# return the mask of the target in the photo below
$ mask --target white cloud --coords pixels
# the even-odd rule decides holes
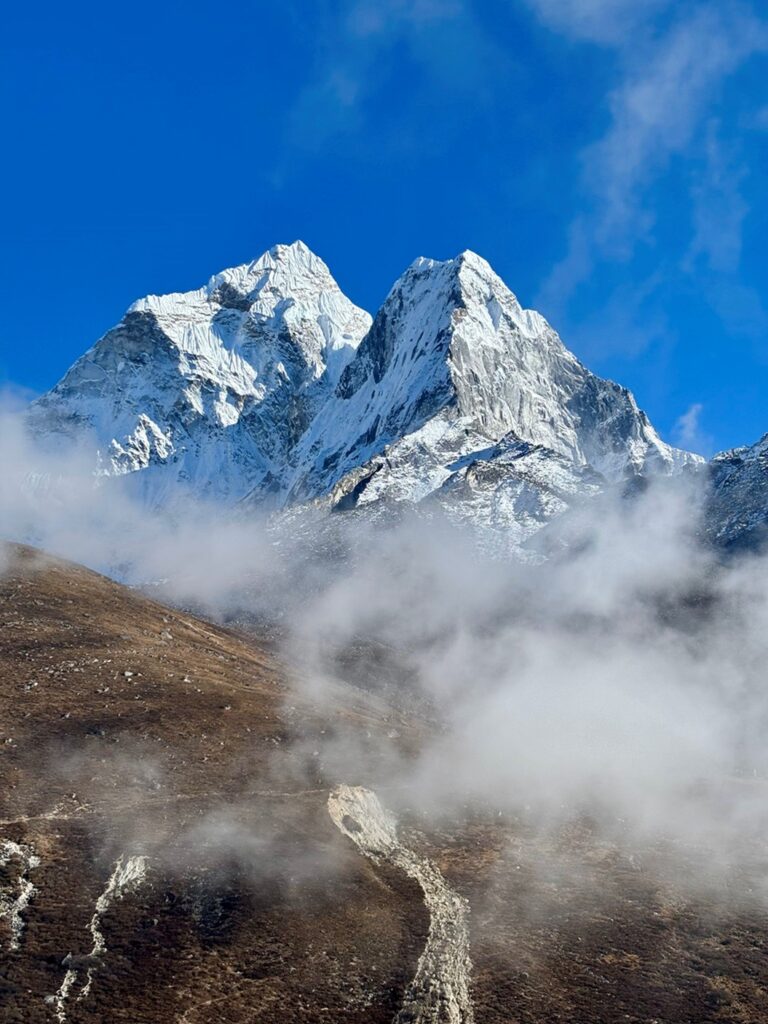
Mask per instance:
[[[403,26],[420,26],[461,16],[464,12],[464,5],[458,0],[360,0],[352,6],[347,17],[347,26],[352,34],[363,37],[389,34]]]
[[[657,13],[669,5],[669,0],[527,0],[542,22],[555,30],[564,32],[574,37],[601,43],[617,43],[625,40],[630,33],[636,31]]]
[[[709,163],[708,179],[696,181],[692,198],[696,209],[689,255],[707,254],[713,265],[734,269],[740,247],[741,224],[747,212],[739,201],[739,169],[717,167],[716,145],[706,127],[713,122],[713,106],[726,80],[756,54],[768,52],[768,26],[745,6],[714,2],[670,12],[674,20],[659,16],[664,4],[641,5],[645,31],[631,31],[638,12],[625,2],[531,0],[540,17],[555,29],[613,47],[619,64],[619,80],[607,97],[610,119],[606,133],[582,152],[582,187],[585,209],[576,214],[569,230],[567,254],[551,271],[538,300],[548,314],[557,316],[601,260],[630,260],[640,244],[652,241],[655,218],[656,188],[675,160]]]
[[[19,412],[31,402],[38,397],[38,393],[27,387],[8,381],[0,383],[0,414],[15,412]]]
[[[713,450],[712,438],[702,430],[701,423],[703,408],[702,403],[693,403],[677,420],[673,429],[673,443],[685,449],[709,456]]]
[[[413,82],[411,100],[414,108],[445,101],[446,95],[471,95],[474,102],[482,102],[482,84],[491,56],[498,73],[502,72],[507,58],[480,27],[471,6],[458,0],[348,0],[315,19],[313,41],[317,64],[307,86],[299,95],[290,118],[291,142],[302,148],[320,148],[347,134],[358,133],[361,143],[380,148],[386,142],[370,123],[368,105],[386,84],[390,74],[400,73],[404,52],[421,71],[421,80]],[[402,143],[408,133],[400,110],[396,134]],[[424,145],[422,134],[415,130],[417,144]]]
[[[734,863],[765,844],[766,786],[732,785],[737,772],[768,773],[764,728],[768,699],[761,672],[768,607],[766,562],[756,558],[715,572],[708,553],[697,545],[692,512],[699,500],[696,477],[657,481],[630,500],[614,495],[576,510],[569,555],[538,566],[486,560],[466,536],[439,521],[399,518],[384,530],[358,519],[306,510],[309,521],[291,517],[283,533],[269,532],[251,516],[199,505],[181,493],[178,513],[168,517],[131,500],[129,479],[93,481],[86,460],[37,453],[16,422],[0,422],[0,456],[7,486],[0,490],[0,515],[5,533],[103,568],[119,566],[136,581],[165,581],[161,591],[185,606],[266,616],[282,624],[287,664],[301,667],[296,682],[316,706],[327,698],[337,726],[311,738],[312,777],[360,779],[438,811],[485,805],[544,824],[590,817],[612,834],[617,824],[634,850],[640,835],[709,847],[714,865]],[[419,731],[420,749],[401,757],[399,743],[346,727],[337,712],[345,690],[336,673],[355,651],[364,659],[362,684],[402,679],[402,708],[424,696],[440,714],[440,729]],[[259,834],[239,830],[236,809],[224,804],[200,824],[194,838],[248,864],[263,847]],[[275,778],[296,771],[290,788],[299,789],[307,747],[299,741],[274,764]],[[705,594],[708,615],[693,615],[689,598]],[[132,821],[143,827],[142,807],[133,800]],[[696,429],[699,412],[688,411],[685,429]]]

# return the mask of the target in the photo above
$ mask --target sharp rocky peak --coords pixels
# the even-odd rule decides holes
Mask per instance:
[[[212,277],[205,289],[209,298],[224,305],[233,298],[251,307],[254,303],[273,308],[276,303],[286,299],[296,301],[301,297],[317,296],[324,293],[342,295],[341,290],[333,278],[327,265],[300,240],[288,245],[281,244],[271,248],[258,259],[246,264],[227,269]]]
[[[77,361],[55,388],[33,405],[29,418],[38,435],[90,434],[95,442],[99,472],[118,475],[151,469],[156,491],[160,466],[167,476],[158,490],[165,494],[167,481],[180,480],[207,496],[237,499],[259,487],[273,488],[286,466],[291,449],[312,420],[370,326],[371,317],[343,294],[325,264],[301,242],[273,248],[256,261],[223,271],[198,290],[147,297],[132,304],[123,320]]]
[[[324,493],[346,474],[437,417],[461,425],[485,446],[509,434],[552,451],[580,465],[590,465],[610,480],[651,469],[670,473],[690,458],[663,443],[626,389],[591,374],[565,346],[541,314],[526,310],[485,260],[469,250],[448,261],[417,259],[394,285],[358,350],[345,369],[334,392],[302,440],[291,494]]]
[[[277,245],[252,262],[227,269],[213,276],[205,287],[189,292],[147,296],[130,306],[129,314],[149,314],[158,320],[171,341],[184,351],[190,344],[194,349],[199,339],[188,325],[211,321],[216,329],[213,333],[226,349],[235,348],[247,357],[249,353],[258,363],[263,353],[255,353],[255,346],[262,350],[265,337],[271,336],[289,340],[298,355],[308,363],[317,377],[328,369],[334,381],[370,326],[371,318],[344,295],[324,262],[300,240],[290,245]]]
[[[250,262],[227,268],[212,276],[205,286],[196,290],[161,294],[150,294],[132,304],[130,311],[161,306],[163,302],[205,300],[224,306],[234,303],[247,309],[257,300],[266,288],[268,295],[283,298],[292,297],[295,291],[313,293],[341,291],[324,262],[300,240],[290,244],[278,244]]]
[[[484,258],[469,250],[447,261],[418,258],[396,282],[373,321],[342,293],[325,263],[302,242],[275,246],[257,260],[219,272],[197,291],[147,297],[133,304],[123,321],[100,340],[32,410],[31,418],[40,434],[73,433],[85,428],[95,435],[101,472],[112,474],[139,472],[149,481],[181,481],[206,495],[231,500],[277,494],[286,502],[331,493],[350,472],[363,479],[368,464],[396,448],[388,473],[398,495],[426,494],[443,480],[456,460],[490,449],[503,438],[519,439],[612,479],[647,470],[671,472],[692,458],[663,444],[628,391],[587,371],[539,313],[525,309]]]

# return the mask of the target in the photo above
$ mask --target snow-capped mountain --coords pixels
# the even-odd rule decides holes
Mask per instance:
[[[448,480],[456,461],[487,450],[500,441],[525,441],[561,456],[575,466],[589,466],[610,481],[645,471],[671,473],[698,457],[674,449],[662,442],[629,391],[590,373],[564,346],[555,332],[538,313],[522,309],[517,299],[483,259],[467,251],[449,262],[418,259],[395,285],[333,393],[299,443],[289,495],[295,500],[333,491],[339,499],[354,494],[356,502],[385,498],[420,500]]]
[[[459,519],[473,518],[523,537],[576,500],[588,497],[604,484],[637,474],[674,472],[701,459],[663,443],[629,391],[586,370],[539,313],[526,310],[484,260],[470,251],[444,263],[420,258],[399,278],[374,320],[344,296],[323,262],[299,242],[273,248],[257,261],[222,272],[196,291],[142,299],[29,410],[32,429],[47,443],[91,443],[96,471],[107,476],[132,474],[147,499],[160,504],[181,484],[226,502],[266,500],[284,506],[319,499],[334,508],[367,507],[383,502],[432,503]]]
[[[253,263],[222,271],[197,291],[144,298],[131,306],[122,321],[77,361],[61,381],[31,407],[31,421],[38,436],[92,439],[98,472],[108,475],[137,474],[148,497],[157,502],[181,482],[204,496],[235,501],[256,490],[266,493],[279,488],[291,449],[319,411],[369,327],[372,319],[343,295],[324,263],[301,243],[275,247]]]

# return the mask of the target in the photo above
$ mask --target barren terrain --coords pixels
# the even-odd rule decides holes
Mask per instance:
[[[146,599],[94,573],[25,548],[10,548],[10,565],[0,579],[0,878],[0,1018],[4,1022],[124,1022],[128,1024],[212,1024],[222,1022],[391,1022],[399,1012],[428,942],[430,923],[423,887],[390,857],[371,858],[329,816],[327,799],[336,785],[375,787],[377,763],[390,749],[404,759],[416,754],[431,727],[367,691],[341,683],[320,702],[255,641]],[[719,888],[686,886],[658,851],[629,851],[600,837],[587,820],[544,832],[485,808],[469,808],[460,820],[433,822],[403,810],[397,833],[415,863],[426,864],[468,910],[471,1008],[476,1021],[512,1024],[658,1022],[757,1024],[768,1019],[768,918],[758,897],[767,865],[758,859]],[[331,759],[327,738],[354,738],[355,762]],[[378,794],[382,804],[408,808],[407,794]]]

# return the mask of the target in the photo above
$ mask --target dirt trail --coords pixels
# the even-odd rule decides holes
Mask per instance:
[[[438,869],[428,860],[402,845],[398,837],[395,820],[381,805],[373,792],[364,788],[342,785],[335,788],[328,799],[329,814],[336,825],[374,863],[388,862],[403,871],[421,886],[430,916],[429,934],[414,976],[406,990],[402,1006],[395,1018],[395,1024],[473,1024],[474,1017],[469,988],[471,968],[467,919],[468,903],[452,890]]]

